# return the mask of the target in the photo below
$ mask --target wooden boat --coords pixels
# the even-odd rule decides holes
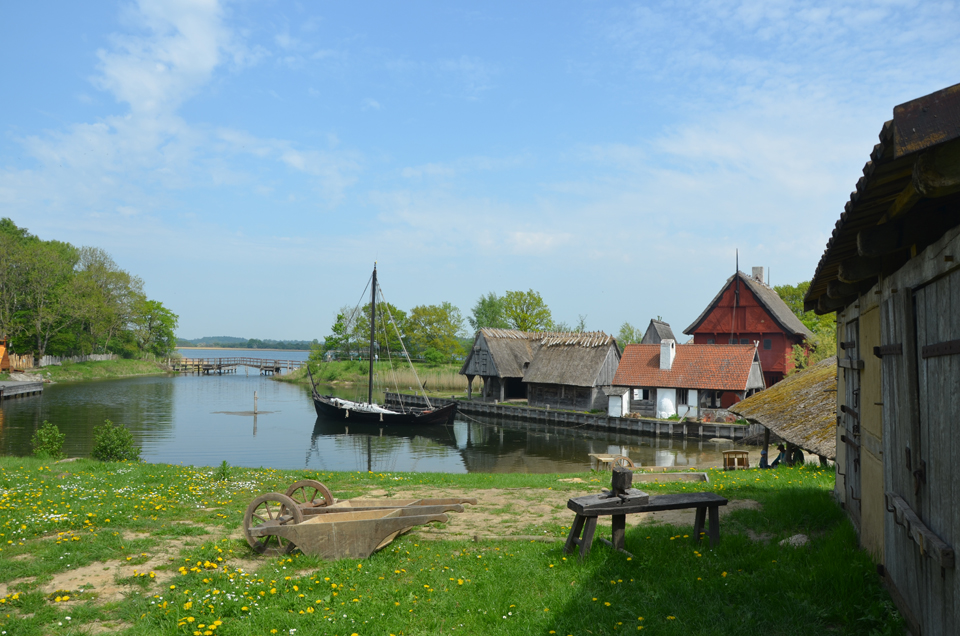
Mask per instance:
[[[398,409],[389,409],[375,403],[373,399],[373,392],[375,333],[377,298],[377,273],[375,264],[372,276],[371,293],[370,334],[368,394],[368,400],[364,402],[351,401],[329,395],[322,395],[318,392],[308,364],[307,368],[313,389],[312,393],[316,411],[318,416],[334,419],[341,419],[364,423],[381,423],[385,425],[425,425],[448,424],[453,421],[457,408],[456,403],[441,407],[433,408],[425,394],[427,407],[402,406]]]

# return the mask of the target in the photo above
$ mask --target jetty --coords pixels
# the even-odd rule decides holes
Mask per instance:
[[[35,381],[16,381],[9,380],[5,381],[0,381],[0,400],[18,397],[28,397],[26,396],[41,394],[43,389],[43,382],[39,380]]]
[[[236,373],[240,366],[257,369],[260,374],[265,375],[279,374],[283,371],[291,371],[300,368],[305,365],[305,361],[282,360],[245,357],[226,357],[224,358],[191,358],[169,359],[168,364],[175,372],[202,375],[219,375],[229,373]]]
[[[661,420],[649,418],[611,417],[605,414],[558,410],[479,401],[438,398],[430,397],[430,403],[435,407],[456,403],[460,413],[490,418],[499,418],[534,424],[547,424],[566,428],[585,427],[621,433],[692,437],[704,439],[718,438],[737,441],[762,431],[762,426],[752,425]],[[422,396],[387,392],[385,396],[385,407],[398,407],[402,403],[408,406],[427,407],[427,402]]]

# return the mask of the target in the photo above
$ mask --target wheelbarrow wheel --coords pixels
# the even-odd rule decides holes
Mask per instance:
[[[636,468],[635,464],[629,457],[623,456],[619,456],[613,462],[614,466],[632,469]]]
[[[267,493],[256,498],[248,507],[244,516],[244,530],[247,541],[251,548],[258,553],[272,556],[276,556],[292,552],[296,546],[291,542],[281,537],[274,535],[254,536],[250,533],[252,529],[266,523],[276,522],[280,525],[295,524],[301,523],[304,517],[297,503],[285,494],[275,493]]]
[[[334,499],[331,492],[325,485],[317,480],[299,480],[287,488],[285,495],[297,502],[302,507],[321,507],[330,505],[334,503]]]

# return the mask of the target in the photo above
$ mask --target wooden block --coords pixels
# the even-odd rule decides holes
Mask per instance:
[[[632,487],[633,472],[626,468],[620,466],[616,466],[613,468],[612,475],[611,488],[614,493],[619,494],[624,493]]]

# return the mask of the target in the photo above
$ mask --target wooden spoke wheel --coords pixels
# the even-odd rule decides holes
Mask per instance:
[[[632,469],[636,467],[633,461],[629,457],[623,456],[619,456],[613,462],[614,466]]]
[[[252,529],[264,524],[271,523],[282,525],[302,523],[304,517],[299,507],[295,501],[286,495],[278,493],[267,493],[256,498],[248,507],[244,516],[244,532],[249,545],[258,553],[273,556],[291,553],[296,547],[292,542],[275,535],[260,536],[256,537],[251,534]]]
[[[296,502],[302,507],[321,507],[330,505],[334,503],[334,499],[329,489],[319,481],[306,479],[298,481],[288,487],[285,494]]]

